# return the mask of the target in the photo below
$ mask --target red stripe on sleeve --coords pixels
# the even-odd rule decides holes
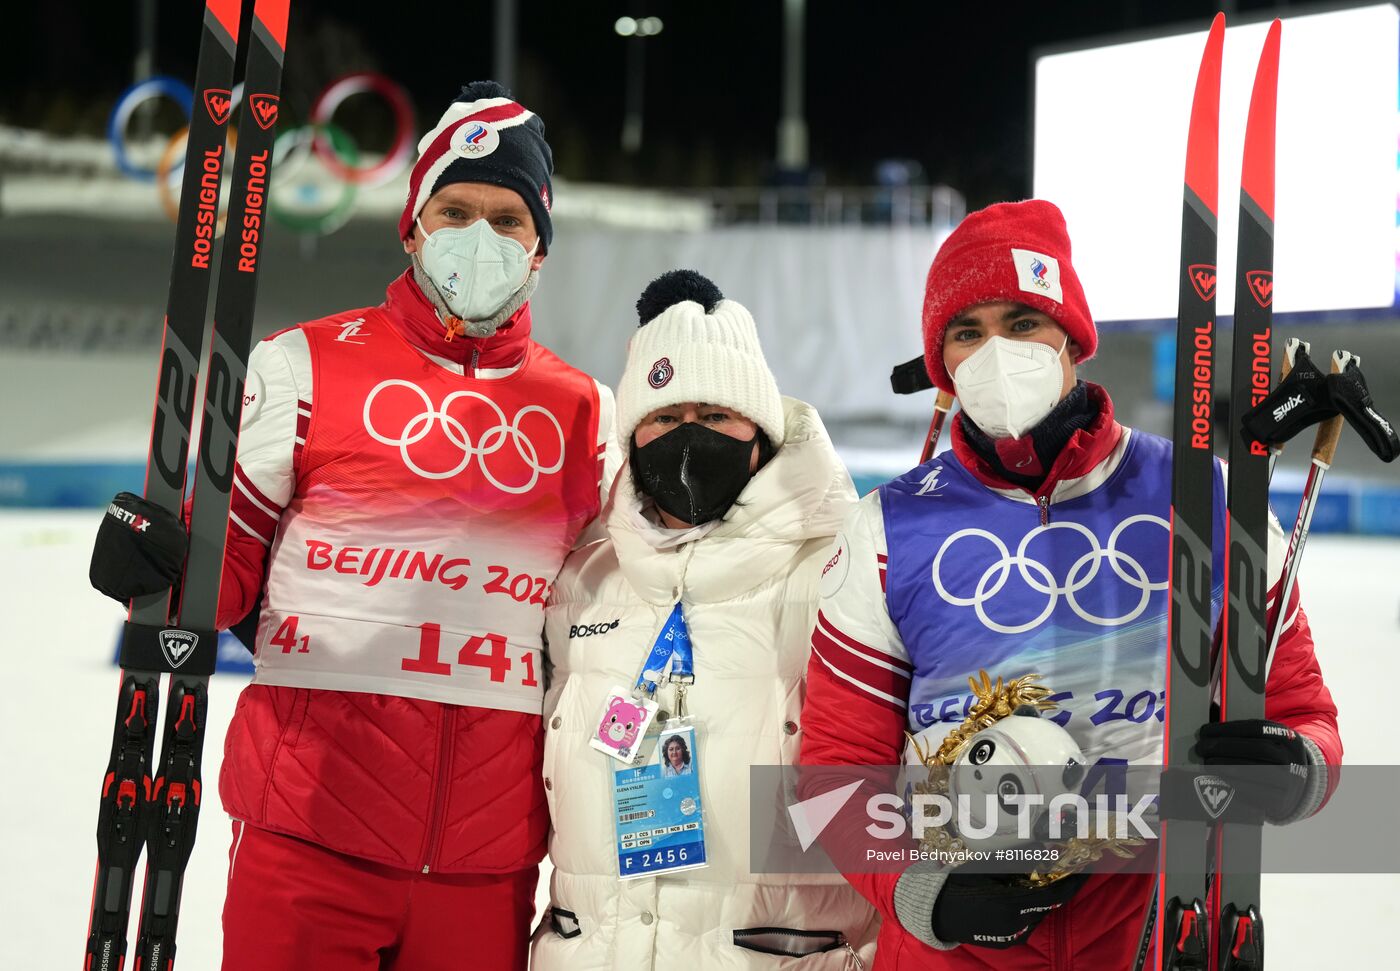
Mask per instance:
[[[891,665],[907,678],[911,676],[913,671],[912,664],[901,659],[885,653],[862,643],[843,632],[819,610],[816,625],[829,637],[850,649],[877,662]]]
[[[837,677],[852,683],[886,704],[902,708],[906,703],[909,687],[908,677],[874,663],[847,649],[818,629],[813,632],[812,642],[813,650]]]

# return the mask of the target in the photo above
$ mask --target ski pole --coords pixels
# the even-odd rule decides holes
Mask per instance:
[[[937,445],[942,429],[953,403],[953,396],[947,392],[940,390],[935,401],[934,410],[929,429],[921,453],[920,461],[921,465],[930,459]]]
[[[1267,656],[1272,657],[1285,625],[1288,603],[1295,585],[1303,548],[1306,542],[1324,476],[1333,462],[1342,427],[1342,416],[1338,415],[1325,420],[1318,426],[1311,455],[1311,464],[1285,559],[1277,603],[1277,612],[1271,629]],[[1346,351],[1334,351],[1332,358],[1332,373],[1340,373],[1353,359],[1359,364],[1360,358]]]

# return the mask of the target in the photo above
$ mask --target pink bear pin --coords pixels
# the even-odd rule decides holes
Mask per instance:
[[[633,704],[620,696],[613,696],[609,702],[608,708],[598,730],[598,737],[605,745],[618,750],[621,755],[629,755],[632,746],[635,742],[647,717],[647,709]]]

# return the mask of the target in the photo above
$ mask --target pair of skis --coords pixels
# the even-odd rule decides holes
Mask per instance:
[[[173,965],[183,876],[193,847],[202,797],[201,767],[209,676],[215,671],[217,606],[269,188],[290,0],[255,0],[247,53],[243,104],[209,348],[199,453],[189,520],[190,549],[180,589],[134,599],[123,634],[119,696],[109,762],[102,786],[97,835],[98,855],[84,971],[119,971],[125,960],[133,886],[143,844],[147,854],[136,949],[139,971],[168,971]],[[222,179],[229,162],[225,143],[244,0],[206,0],[195,82],[197,101],[189,130],[147,468],[145,497],[177,515],[182,514],[196,384],[201,368]],[[170,673],[158,760],[155,753],[162,673]]]
[[[1193,747],[1197,729],[1212,718],[1213,689],[1218,683],[1220,720],[1262,719],[1269,647],[1267,588],[1269,449],[1245,436],[1241,416],[1267,395],[1271,387],[1275,114],[1281,25],[1276,19],[1268,30],[1258,65],[1246,125],[1241,183],[1232,370],[1229,383],[1229,476],[1224,538],[1225,591],[1219,656],[1215,652],[1212,620],[1214,501],[1213,411],[1215,388],[1219,98],[1225,22],[1220,13],[1210,29],[1193,99],[1185,175],[1173,431],[1171,593],[1164,755],[1166,768],[1191,774],[1200,793],[1211,784]],[[1158,886],[1137,960],[1141,966],[1157,919],[1156,966],[1160,971],[1259,971],[1264,965],[1264,940],[1259,908],[1262,830],[1259,825],[1164,817],[1161,822]],[[1285,623],[1288,605],[1280,597],[1275,623]]]

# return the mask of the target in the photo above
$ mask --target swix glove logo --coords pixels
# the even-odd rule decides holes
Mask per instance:
[[[199,641],[198,635],[188,631],[177,629],[167,629],[159,632],[158,641],[163,654],[172,667],[177,668],[183,664],[192,654]]]
[[[218,126],[222,126],[227,122],[231,112],[232,104],[231,89],[211,88],[203,91],[203,102],[213,122]]]
[[[1202,806],[1212,819],[1219,819],[1232,800],[1235,790],[1228,782],[1216,776],[1204,775],[1195,778],[1194,783],[1197,794]]]
[[[1218,277],[1215,266],[1207,264],[1193,264],[1188,267],[1188,275],[1194,289],[1203,301],[1210,301],[1214,296]]]
[[[261,129],[268,130],[276,124],[279,110],[279,96],[270,94],[252,94],[249,99],[249,104],[252,110],[254,119]]]
[[[1246,273],[1246,280],[1249,291],[1261,308],[1267,308],[1271,306],[1273,285],[1271,271],[1254,270]]]
[[[1282,421],[1291,411],[1304,402],[1304,396],[1301,394],[1296,394],[1287,399],[1283,404],[1273,409],[1272,413],[1275,421]]]
[[[654,363],[648,375],[648,384],[655,389],[659,389],[667,385],[674,376],[674,369],[668,358],[664,357]]]

